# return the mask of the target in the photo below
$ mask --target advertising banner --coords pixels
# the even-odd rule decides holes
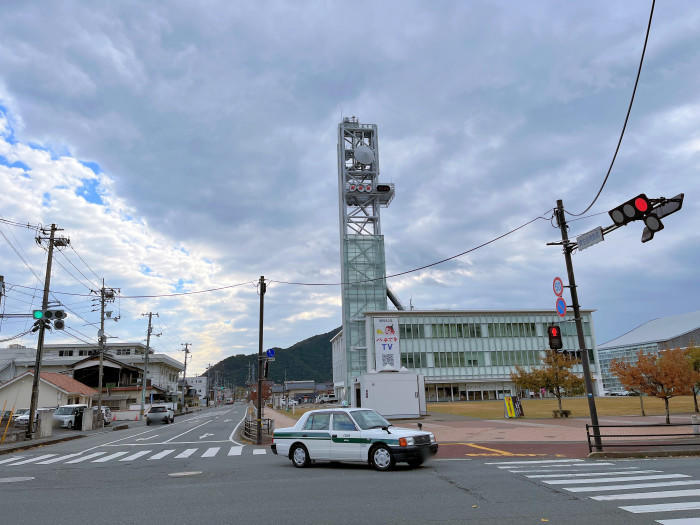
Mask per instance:
[[[401,366],[399,344],[399,327],[398,318],[374,318],[374,337],[375,359],[375,366],[377,371],[386,370],[393,370],[398,371]]]

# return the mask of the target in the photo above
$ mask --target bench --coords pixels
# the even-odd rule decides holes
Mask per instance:
[[[556,418],[560,417],[562,418],[567,417],[567,418],[571,415],[571,411],[569,410],[553,410],[553,417]]]

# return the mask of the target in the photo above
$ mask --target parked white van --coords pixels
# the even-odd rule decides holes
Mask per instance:
[[[85,409],[87,408],[87,404],[72,404],[70,405],[64,405],[59,407],[53,414],[54,421],[58,423],[62,427],[72,429],[76,427],[76,416]]]

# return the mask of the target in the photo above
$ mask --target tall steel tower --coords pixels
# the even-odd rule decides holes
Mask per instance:
[[[387,310],[387,293],[398,309],[403,309],[387,288],[386,278],[384,239],[381,233],[380,208],[388,206],[394,195],[394,184],[379,182],[378,138],[376,125],[359,123],[356,118],[346,118],[339,125],[338,148],[339,199],[342,289],[343,337],[345,360],[345,399],[353,405],[352,399],[354,378],[367,372],[367,347],[364,312]]]

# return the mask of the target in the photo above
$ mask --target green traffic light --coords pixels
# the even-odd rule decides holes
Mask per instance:
[[[33,310],[33,318],[36,319],[42,319],[44,316],[43,311],[41,310]]]

